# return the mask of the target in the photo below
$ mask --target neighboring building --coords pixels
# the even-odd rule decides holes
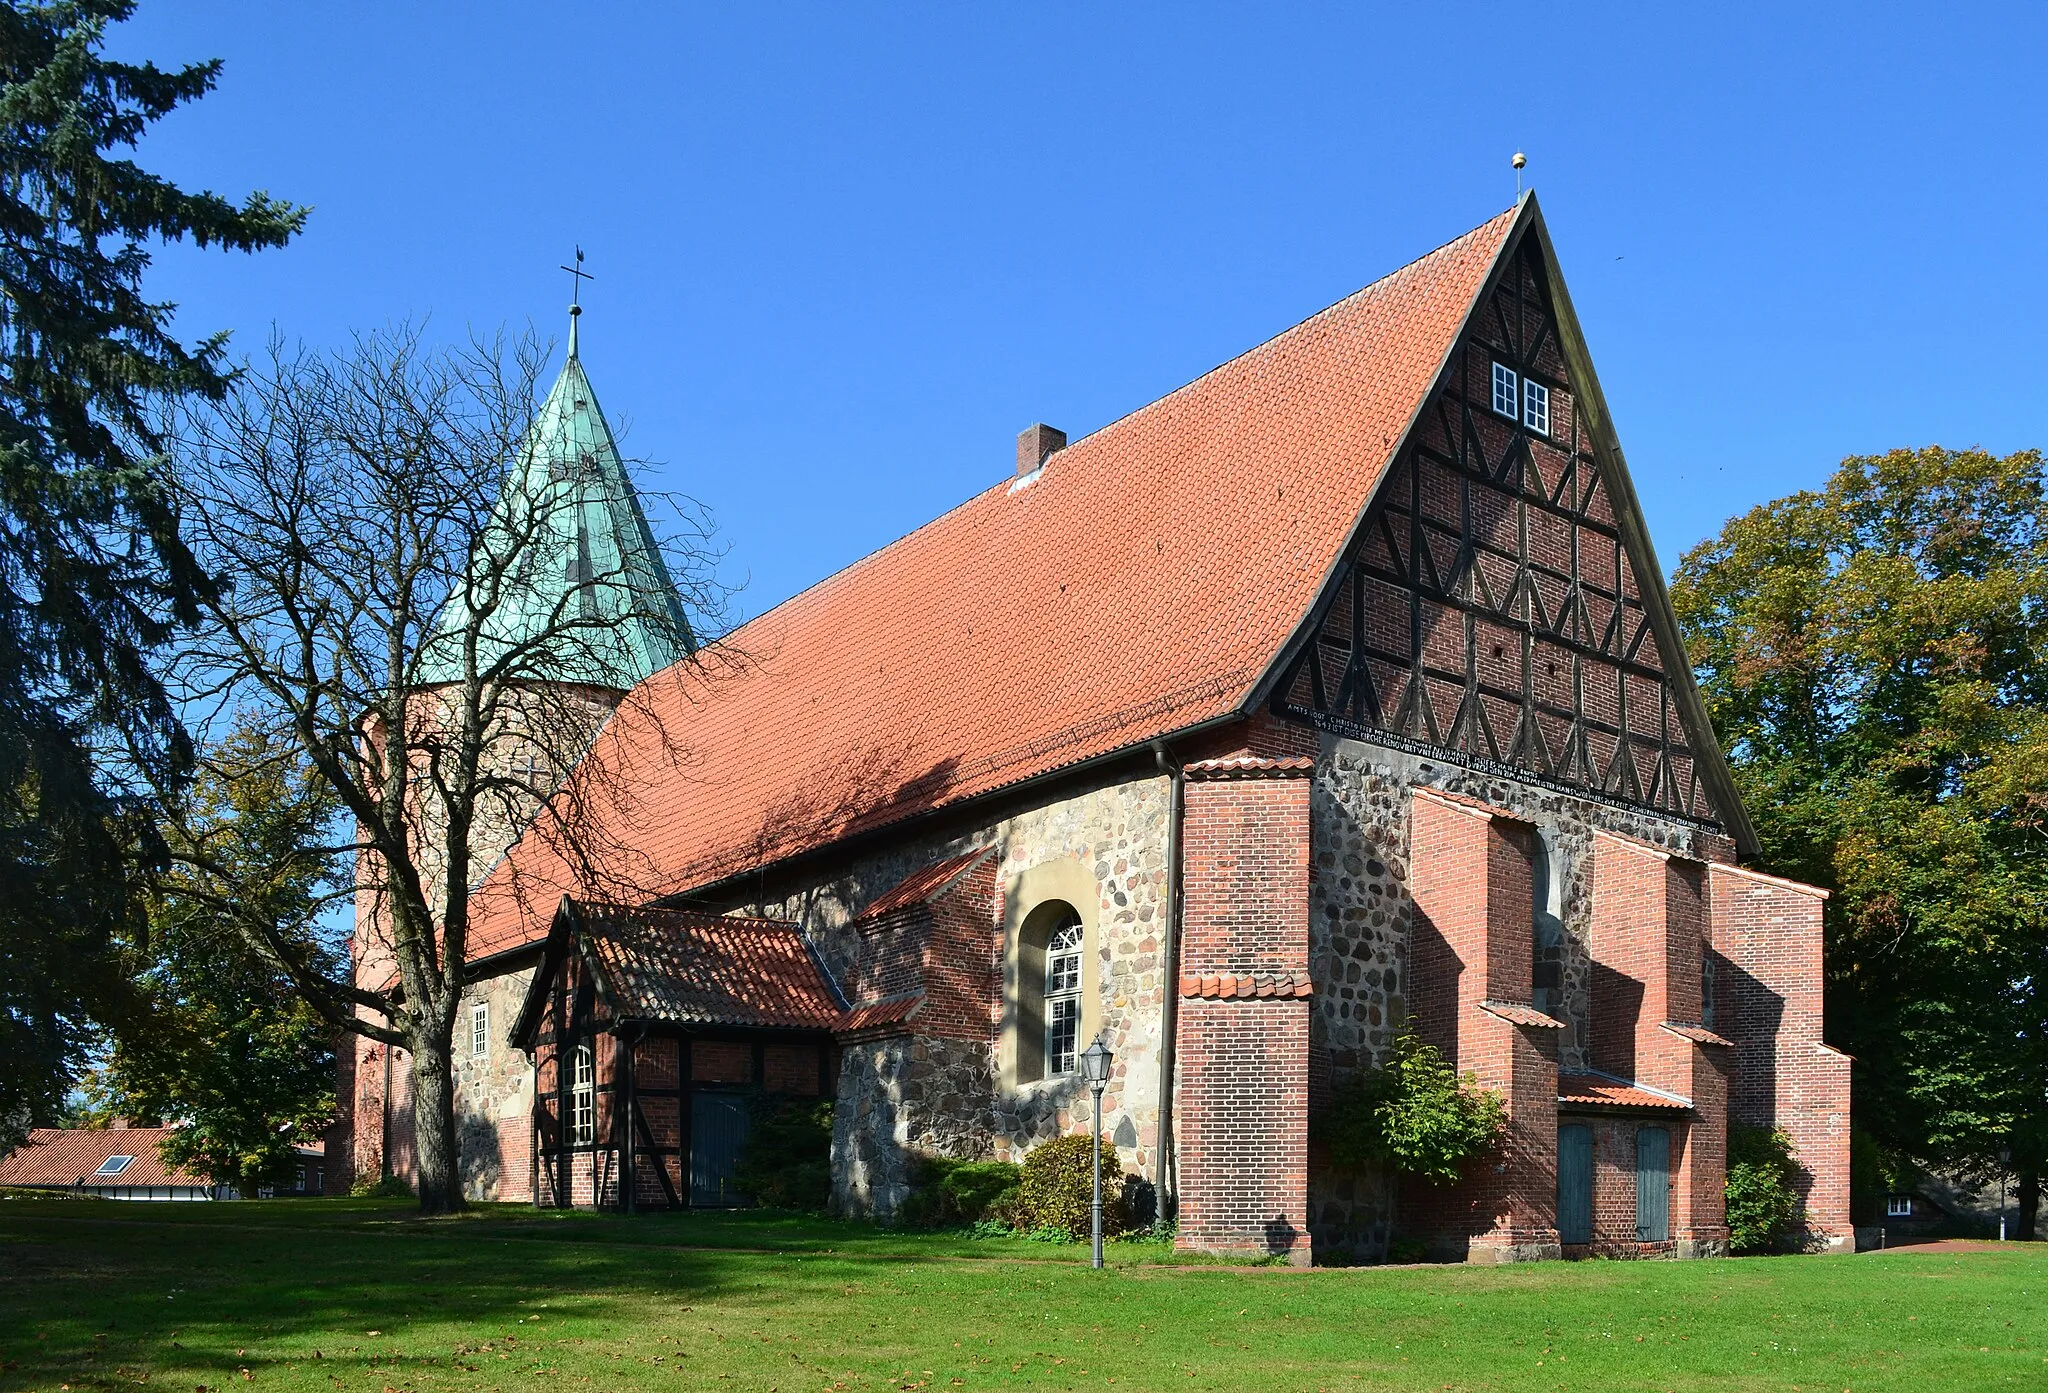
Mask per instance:
[[[213,1184],[204,1178],[164,1163],[157,1147],[175,1130],[167,1127],[137,1127],[118,1124],[104,1129],[34,1129],[26,1141],[0,1161],[0,1187],[61,1191],[121,1200],[193,1201],[236,1198],[232,1188]]]
[[[907,1196],[915,1152],[1011,1157],[1087,1121],[1074,1055],[1098,1034],[1116,1054],[1103,1123],[1131,1171],[1153,1185],[1188,1249],[1374,1259],[1398,1230],[1445,1256],[1502,1261],[1579,1252],[1686,1256],[1724,1250],[1723,1182],[1728,1118],[1785,1128],[1798,1151],[1814,1247],[1848,1247],[1848,1060],[1821,1042],[1821,891],[1742,868],[1757,847],[1688,669],[1657,562],[1537,205],[1517,207],[1158,401],[1074,443],[1045,425],[1019,437],[1016,475],[751,622],[728,641],[747,660],[712,678],[683,663],[647,676],[591,755],[636,787],[633,815],[613,828],[646,888],[629,906],[594,904],[539,837],[514,845],[481,884],[470,941],[479,971],[457,1069],[466,1176],[476,1197],[643,1207],[725,1202],[753,1091],[834,1097],[834,1194],[841,1211],[891,1218]],[[1508,1100],[1512,1134],[1503,1154],[1442,1191],[1338,1173],[1309,1131],[1338,1079],[1378,1063],[1411,1017],[1422,1035]],[[362,1042],[344,1063],[357,1176],[409,1172],[404,1058]],[[389,976],[369,922],[356,943],[365,978]]]

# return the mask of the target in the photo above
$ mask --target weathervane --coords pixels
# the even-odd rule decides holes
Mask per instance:
[[[568,352],[569,358],[576,358],[578,351],[577,330],[580,313],[580,286],[582,280],[594,280],[594,276],[582,270],[584,255],[579,244],[574,251],[574,265],[564,265],[558,268],[572,275],[572,304],[569,311],[571,318]]]

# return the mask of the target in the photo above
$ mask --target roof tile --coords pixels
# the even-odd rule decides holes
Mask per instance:
[[[76,1185],[210,1187],[210,1180],[164,1163],[158,1148],[176,1129],[168,1127],[119,1127],[102,1129],[34,1129],[23,1144],[0,1160],[0,1186],[71,1186]],[[130,1155],[134,1160],[117,1175],[99,1177],[94,1174],[102,1164],[115,1155]]]
[[[633,909],[588,904],[579,906],[584,936],[619,1017],[687,1024],[824,1029],[842,1028],[846,1009],[795,926],[777,921],[730,917],[685,910]]]

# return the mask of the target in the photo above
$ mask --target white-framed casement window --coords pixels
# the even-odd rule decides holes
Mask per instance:
[[[1525,379],[1522,385],[1523,405],[1523,423],[1529,429],[1539,434],[1548,435],[1550,428],[1550,392],[1546,386]]]
[[[571,1083],[571,1142],[576,1145],[589,1145],[595,1141],[595,1120],[594,1058],[590,1045],[578,1045],[573,1052]]]
[[[1496,362],[1492,365],[1492,405],[1495,412],[1510,419],[1519,419],[1518,378],[1516,372],[1503,364]]]
[[[469,1020],[470,1027],[469,1036],[470,1052],[473,1057],[482,1057],[487,1055],[489,1047],[489,1003],[480,1001],[472,1004]]]
[[[1888,1198],[1887,1205],[1887,1211],[1888,1217],[1911,1217],[1913,1210],[1913,1202],[1911,1196],[1893,1196]]]
[[[1074,1072],[1081,1021],[1084,938],[1084,927],[1077,919],[1057,930],[1047,942],[1045,961],[1044,1037],[1045,1041],[1045,1077],[1052,1078]]]

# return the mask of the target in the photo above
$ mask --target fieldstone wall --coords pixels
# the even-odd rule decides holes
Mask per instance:
[[[1409,790],[1417,786],[1440,787],[1526,818],[1538,827],[1540,854],[1548,854],[1556,943],[1538,954],[1556,965],[1555,1012],[1564,1021],[1559,1066],[1568,1073],[1585,1071],[1590,1040],[1591,960],[1589,946],[1593,833],[1603,829],[1700,860],[1729,860],[1726,843],[1700,828],[1656,814],[1343,737],[1324,735],[1312,790],[1311,975],[1317,986],[1310,1023],[1312,1059],[1327,1059],[1331,1078],[1312,1087],[1312,1100],[1328,1099],[1330,1086],[1357,1070],[1379,1067],[1409,1013],[1404,978],[1413,907],[1409,892]],[[1311,1229],[1319,1260],[1381,1260],[1398,1224],[1393,1187],[1385,1177],[1340,1175],[1312,1148],[1309,1185]]]
[[[534,970],[529,966],[498,974],[470,984],[458,1009],[453,1043],[456,1119],[465,1197],[476,1201],[531,1200],[531,1120],[533,1073],[524,1054],[506,1042],[510,1028],[525,998]],[[479,1000],[488,1008],[487,1049],[481,1056],[471,1052],[471,1008]]]
[[[996,913],[990,926],[992,956],[1004,952],[1001,899],[1018,874],[1048,862],[1070,858],[1090,872],[1095,888],[1097,1013],[1116,1064],[1103,1100],[1103,1125],[1132,1173],[1155,1178],[1158,1116],[1169,781],[1162,776],[1107,784],[952,836],[909,839],[865,858],[845,872],[786,898],[744,906],[748,912],[800,922],[835,977],[846,980],[858,953],[858,932],[849,922],[866,904],[924,865],[978,846],[998,847]],[[1088,1127],[1091,1097],[1077,1076],[1002,1085],[993,1030],[985,1043],[908,1036],[845,1049],[835,1121],[835,1197],[844,1212],[890,1215],[907,1189],[908,1151],[1014,1161],[1042,1140]]]

